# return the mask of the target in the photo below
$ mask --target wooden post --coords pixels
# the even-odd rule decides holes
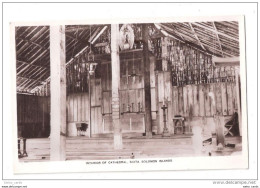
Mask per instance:
[[[147,24],[143,24],[142,27],[143,46],[143,52],[144,70],[144,80],[145,104],[145,133],[147,138],[151,138],[152,136],[152,126],[151,107],[151,96],[150,69],[150,63],[148,47],[148,26]]]
[[[50,147],[50,160],[66,160],[66,151],[65,153],[66,147],[66,69],[65,62],[66,64],[65,51],[65,26],[50,26],[50,51],[51,73],[51,124]]]
[[[119,43],[118,45],[119,39],[119,24],[111,24],[111,55],[112,83],[112,116],[114,132],[114,149],[122,149],[123,145],[122,144],[122,129],[120,124],[119,99],[120,76],[120,69],[119,50]]]
[[[236,88],[237,105],[237,109],[239,124],[239,133],[241,137],[242,135],[242,127],[241,123],[242,125],[241,110],[241,103],[240,88],[240,79],[239,68],[237,68],[239,67],[235,68],[235,72]]]

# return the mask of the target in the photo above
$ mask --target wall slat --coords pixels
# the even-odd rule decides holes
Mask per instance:
[[[188,96],[187,91],[188,93],[187,88],[187,86],[184,86],[183,89],[183,108],[184,116],[188,116]]]
[[[216,113],[216,109],[215,98],[214,94],[215,96],[214,91],[215,84],[213,83],[211,84],[209,84],[209,91],[211,94],[209,95],[213,96],[208,99],[210,99],[210,106],[211,116],[214,116]],[[213,100],[212,98],[213,97]]]
[[[232,90],[232,86],[231,84],[233,83],[226,83],[227,91],[227,105],[228,109],[227,113],[228,112],[227,114],[229,115],[233,115],[234,112],[233,107],[233,101]]]
[[[215,86],[215,91],[216,107],[216,114],[218,115],[222,115],[222,96],[221,87],[221,83],[216,83]]]
[[[177,87],[173,87],[173,101],[172,99],[173,103],[173,115],[176,116],[174,115],[179,115],[178,104],[178,88]]]
[[[85,99],[84,103],[85,101],[85,119],[88,123],[89,121],[90,108],[89,103],[89,95],[87,92],[84,96],[84,101]]]
[[[183,88],[182,87],[178,87],[178,103],[179,115],[184,115],[183,104]]]
[[[95,79],[95,104],[96,106],[100,106],[101,104],[101,79]]]
[[[193,116],[195,116],[195,117],[199,116],[199,89],[198,85],[192,85],[193,95]]]
[[[188,108],[187,115],[190,116],[194,116],[193,111],[194,102],[193,101],[193,90],[191,85],[188,85],[187,88],[188,94],[187,92],[188,96]]]
[[[226,83],[221,83],[221,90],[222,104],[222,111],[223,115],[227,115],[227,92]]]
[[[203,85],[199,85],[199,115],[201,116],[205,116],[205,106],[204,103],[205,105],[204,98],[205,100],[204,93],[204,86]]]
[[[158,96],[159,102],[163,102],[164,96],[165,96],[164,93],[164,83],[163,72],[159,73],[158,74]]]
[[[77,117],[78,117],[77,114],[77,99],[76,95],[72,95],[73,101],[73,117],[75,118],[72,120],[76,122],[77,120],[78,122]]]
[[[232,99],[233,109],[235,110],[236,109],[237,110],[238,109],[237,100],[236,85],[236,83],[232,83],[232,94],[233,98]]]
[[[205,101],[204,99],[205,103],[205,114],[207,117],[211,116],[211,109],[209,95],[208,96],[209,92],[209,86],[210,85],[206,84],[204,86],[204,93]]]
[[[81,94],[79,93],[77,97],[77,102],[78,112],[77,113],[78,117],[78,121],[81,122],[82,121],[81,117],[82,111],[82,105]]]
[[[103,92],[103,113],[107,114],[110,113],[111,113],[111,92]]]
[[[156,112],[155,112],[157,109],[156,104],[157,106],[156,93],[155,88],[151,88],[151,107],[152,113],[151,111],[152,117],[153,118],[151,119],[156,120]],[[144,108],[144,107],[145,106],[141,107]]]

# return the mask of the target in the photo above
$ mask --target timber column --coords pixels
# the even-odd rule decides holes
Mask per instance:
[[[65,53],[65,25],[61,26],[50,26],[50,52],[51,82],[50,86],[51,92],[51,123],[50,146],[50,160],[65,160],[66,158],[66,99],[66,69],[65,60],[66,62]]]
[[[119,101],[119,97],[120,77],[120,69],[119,50],[119,24],[111,24],[111,55],[112,83],[112,118],[113,122],[114,138],[114,149],[122,149],[122,129],[120,123]]]
[[[143,52],[144,70],[144,87],[145,93],[145,133],[147,138],[151,138],[152,136],[152,126],[151,107],[151,91],[150,72],[150,63],[148,45],[148,26],[147,24],[143,24],[142,27],[143,46]]]

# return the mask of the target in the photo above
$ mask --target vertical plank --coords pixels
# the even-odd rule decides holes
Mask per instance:
[[[107,84],[108,82],[107,87],[108,87],[107,90],[112,90],[112,70],[111,69],[112,63],[108,64],[108,75]]]
[[[152,117],[153,120],[156,120],[156,112],[155,111],[157,110],[156,105],[156,93],[155,88],[151,88],[151,103]]]
[[[120,113],[125,112],[127,111],[128,99],[128,98],[127,94],[125,90],[122,90],[118,93],[120,93]]]
[[[232,83],[232,101],[233,109],[235,110],[236,109],[237,110],[238,109],[237,100],[237,93],[236,88],[237,90],[236,85],[236,83],[234,83],[236,82]]]
[[[74,119],[73,120],[74,122],[78,121],[77,118],[77,99],[75,94],[73,94],[73,115]]]
[[[127,81],[127,76],[124,76],[120,78],[120,89],[126,89],[128,84]]]
[[[205,117],[205,106],[204,103],[205,105],[204,98],[205,100],[204,95],[204,86],[205,85],[201,84],[199,86],[199,115],[203,117],[204,115]]]
[[[214,116],[216,113],[216,109],[215,98],[214,87],[215,87],[214,83],[210,83],[212,84],[209,84],[209,92],[212,94],[209,94],[213,96],[208,99],[210,99],[210,106],[211,116]],[[212,98],[213,97],[213,100]]]
[[[107,90],[107,84],[108,86],[107,82],[108,80],[107,77],[108,77],[107,73],[108,75],[107,64],[101,64],[101,84],[102,90],[106,90],[105,91]]]
[[[144,96],[143,98],[144,93],[144,89],[136,89],[138,90],[134,90],[136,91],[136,95],[134,96],[136,96],[136,100],[135,103],[136,103],[135,107],[135,111],[137,112],[139,111],[138,107],[139,109],[138,105],[140,102],[140,111],[144,111],[144,99],[143,101]]]
[[[221,90],[222,104],[222,111],[223,115],[227,115],[227,92],[226,83],[222,82],[224,83],[221,83]]]
[[[91,129],[91,134],[96,134],[97,133],[96,118],[95,107],[91,107],[91,126],[90,131]]]
[[[67,96],[67,120],[69,123],[71,118],[70,115],[71,113],[70,112],[71,108],[70,110],[70,96],[71,95]],[[42,113],[43,115],[44,108],[44,104],[42,104],[42,108],[41,111],[42,109]]]
[[[82,103],[81,98],[81,94],[80,92],[77,96],[77,101],[78,113],[77,111],[78,115],[77,113],[78,117],[78,121],[81,122],[82,121],[81,117],[82,111]]]
[[[95,80],[93,77],[91,80],[90,90],[91,96],[91,106],[96,106],[96,93],[95,84]]]
[[[164,96],[167,101],[171,101],[171,86],[172,88],[171,83],[171,77],[170,72],[164,72]]]
[[[211,116],[211,109],[209,95],[208,96],[209,92],[209,84],[205,84],[204,86],[205,90],[204,89],[205,104],[205,114],[207,117]]]
[[[183,97],[183,87],[178,87],[178,105],[179,115],[183,115],[182,116],[184,115],[184,111],[183,104],[184,106]]]
[[[98,128],[97,127],[98,132],[97,130],[98,133],[103,133],[104,132],[103,129],[102,122],[102,118],[101,107],[96,107],[95,109],[96,125]]]
[[[218,115],[222,115],[222,96],[221,87],[221,83],[216,83],[215,86],[215,92],[216,108],[216,114]]]
[[[103,111],[105,114],[110,113],[111,113],[111,92],[109,91],[107,92],[103,92],[103,109],[104,107]]]
[[[188,96],[187,91],[188,93],[187,86],[183,86],[183,108],[184,116],[188,116]]]
[[[89,93],[86,93],[84,97],[85,103],[85,115],[84,115],[86,120],[88,123],[89,124],[90,124],[89,119],[90,110],[89,103]]]
[[[95,104],[96,106],[100,106],[101,104],[101,79],[95,79]]]
[[[189,85],[188,84],[187,89],[188,93],[187,91],[188,97],[188,110],[187,108],[188,111],[187,112],[189,117],[192,116],[193,116],[193,105],[194,107],[193,103],[194,105],[193,98],[193,90],[191,85]]]
[[[172,98],[173,104],[173,116],[178,115],[180,114],[178,108],[178,100],[179,102],[178,97],[178,87],[174,86],[173,89],[173,100]]]
[[[234,112],[233,107],[233,103],[232,99],[233,101],[232,90],[232,86],[231,84],[233,83],[226,83],[227,91],[227,114],[229,115],[233,115]]]
[[[150,57],[150,79],[151,87],[155,87],[155,71],[154,73],[155,67],[155,58],[154,57]]]
[[[195,116],[195,117],[199,115],[199,90],[198,85],[192,85],[193,95],[193,116]]]
[[[163,72],[159,72],[161,73],[158,73],[158,94],[159,102],[163,102],[164,96],[164,80],[163,76],[164,78]]]

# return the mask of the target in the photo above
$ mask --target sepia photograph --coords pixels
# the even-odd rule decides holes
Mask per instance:
[[[258,74],[258,46],[257,3],[182,2],[184,3],[158,2],[122,3],[112,2],[45,2],[2,2],[2,117],[2,154],[2,187],[28,188],[33,187],[76,187],[84,185],[98,187],[115,187],[119,186],[130,187],[194,187],[196,183],[200,187],[229,187],[258,188]]]
[[[102,160],[171,158],[205,156],[209,157],[241,155],[243,141],[242,132],[243,128],[241,110],[239,20],[216,21],[139,23],[50,25],[15,26],[17,114],[17,157],[20,162],[36,162],[78,160]]]

